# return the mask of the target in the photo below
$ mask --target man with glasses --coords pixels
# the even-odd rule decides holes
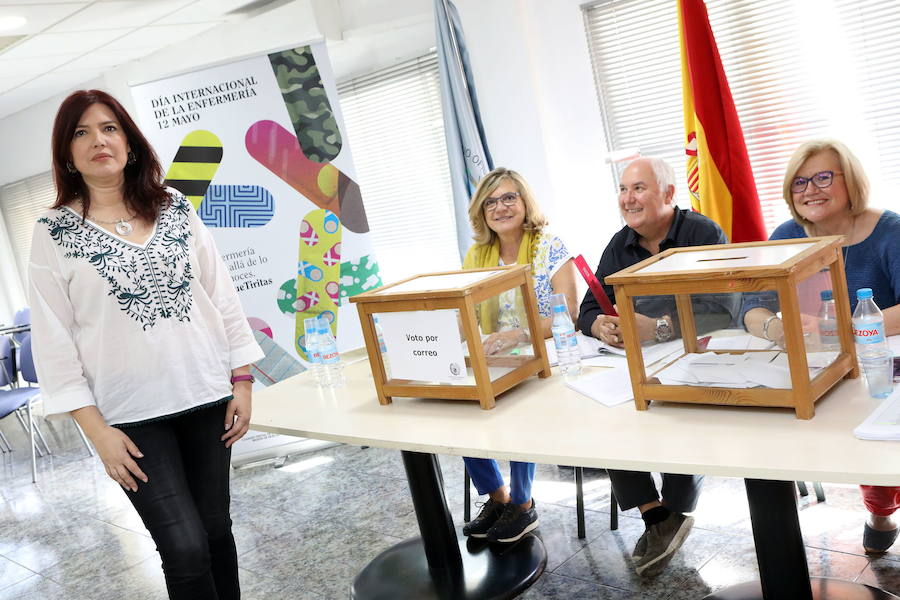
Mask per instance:
[[[596,272],[599,280],[669,248],[728,243],[720,227],[709,218],[674,205],[674,171],[663,159],[649,157],[635,160],[622,172],[619,188],[618,207],[625,225],[611,240],[604,251]],[[636,572],[644,576],[655,576],[663,570],[690,532],[694,519],[684,514],[695,510],[704,477],[691,475],[662,474],[662,499],[649,472],[608,470],[612,488],[622,511],[638,506],[645,524],[645,531],[636,544],[633,554]],[[635,299],[635,311],[639,336],[642,342],[664,342],[676,337],[679,331],[674,296],[652,296]],[[581,304],[578,325],[581,331],[612,346],[623,347],[623,339],[618,316],[606,315],[589,289]],[[728,327],[737,311],[738,299],[735,295],[706,296],[692,299],[698,332]],[[613,287],[604,285],[604,292],[613,298]]]

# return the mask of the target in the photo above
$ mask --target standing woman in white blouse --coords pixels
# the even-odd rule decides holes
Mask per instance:
[[[231,530],[229,483],[230,447],[247,432],[251,408],[250,363],[263,356],[245,319],[231,280],[211,236],[184,195],[162,185],[162,169],[152,148],[119,102],[101,90],[76,91],[63,101],[53,126],[52,149],[57,201],[36,223],[29,268],[33,347],[46,413],[70,412],[95,445],[108,475],[123,488],[158,546],[170,598],[225,600],[240,597],[236,550]]]

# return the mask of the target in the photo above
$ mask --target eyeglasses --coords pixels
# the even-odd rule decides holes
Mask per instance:
[[[497,208],[498,202],[502,203],[505,207],[511,207],[517,203],[519,196],[519,192],[508,192],[497,198],[488,197],[484,202],[483,205],[485,211],[492,211]]]
[[[790,187],[791,192],[797,194],[804,192],[807,188],[811,181],[815,187],[819,189],[823,189],[832,185],[834,177],[843,173],[838,172],[830,171],[821,171],[808,178],[798,176],[793,178]]]

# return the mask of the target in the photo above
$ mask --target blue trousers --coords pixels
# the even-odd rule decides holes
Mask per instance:
[[[504,481],[496,461],[492,459],[488,459],[464,457],[466,467],[471,479],[480,495],[488,494],[503,486]],[[531,492],[535,469],[535,463],[510,461],[510,492],[513,504],[524,504],[531,500]]]
[[[152,423],[122,428],[145,456],[134,459],[150,480],[146,483],[137,480],[138,492],[125,491],[158,547],[170,600],[238,600],[240,596],[236,547],[231,529],[229,480],[231,452],[219,438],[224,432],[226,404],[219,404],[190,413]]]

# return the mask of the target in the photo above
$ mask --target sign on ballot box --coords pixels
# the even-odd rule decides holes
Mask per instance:
[[[843,265],[842,236],[679,248],[671,248],[605,278],[606,283],[614,286],[636,409],[647,410],[650,401],[791,408],[800,419],[812,419],[815,405],[842,378],[859,376],[850,321],[849,298]],[[647,339],[647,333],[659,319],[669,322],[656,330],[681,341],[673,353],[660,360],[650,359],[648,350],[663,339]],[[828,319],[820,319],[824,302],[835,303]]]
[[[457,310],[443,309],[444,310],[384,313],[379,317],[386,353],[390,366],[390,371],[393,378],[411,380],[419,379],[451,384],[464,381],[466,377],[465,359],[459,333]]]
[[[438,398],[475,401],[484,409],[494,408],[497,396],[531,376],[549,377],[550,369],[542,336],[530,334],[541,329],[529,264],[510,266],[423,274],[352,297],[357,306],[379,402],[386,406],[395,397]],[[494,350],[492,340],[502,333],[505,338],[501,349]],[[486,339],[491,349],[485,350]]]

